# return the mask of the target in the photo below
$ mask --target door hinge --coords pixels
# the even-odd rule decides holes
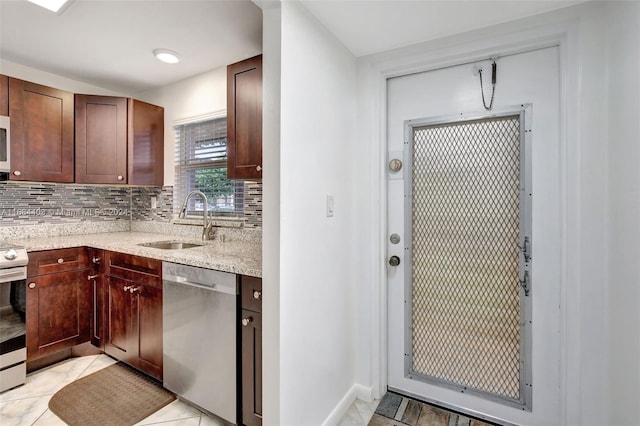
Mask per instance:
[[[530,282],[529,271],[524,270],[524,277],[521,281],[520,279],[520,284],[524,291],[526,297],[527,295],[528,297],[530,290]]]
[[[531,258],[530,249],[530,243],[529,238],[530,237],[526,236],[524,238],[524,242],[522,247],[519,247],[524,256],[524,260],[527,264],[529,262]]]

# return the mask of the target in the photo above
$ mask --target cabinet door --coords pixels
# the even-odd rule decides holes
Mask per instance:
[[[91,303],[90,294],[90,288],[86,270],[80,270],[44,275],[28,279],[27,298],[26,336],[27,344],[27,360],[30,361],[88,341],[90,337],[90,320],[89,315]]]
[[[104,252],[105,251],[93,248],[88,248],[87,252],[89,259],[88,259],[90,266],[88,279],[89,277],[91,296],[91,342],[94,346],[104,350],[104,346],[106,302],[106,289],[105,277],[103,276]]]
[[[137,367],[152,376],[160,380],[162,379],[162,362],[163,358],[162,335],[162,289],[145,285],[139,284],[134,287],[134,302],[137,308],[137,330],[138,338]]]
[[[253,179],[262,177],[262,55],[255,57],[227,66],[227,173],[229,178],[240,179]]]
[[[262,317],[261,313],[242,309],[242,352],[242,421],[244,425],[251,426],[262,425]]]
[[[72,93],[9,77],[9,112],[11,123],[11,172],[10,179],[17,180],[55,182],[74,182],[74,97]]]
[[[75,95],[75,156],[76,160],[75,177],[75,183],[118,184],[127,183],[127,98],[84,95]]]
[[[149,185],[162,186],[164,182],[164,108],[129,98],[129,132],[128,183],[135,185]]]
[[[133,300],[131,296],[130,289],[133,283],[127,280],[120,279],[115,277],[107,276],[106,279],[107,284],[106,307],[105,353],[130,364],[136,357],[135,349],[136,339],[134,335],[133,312]]]

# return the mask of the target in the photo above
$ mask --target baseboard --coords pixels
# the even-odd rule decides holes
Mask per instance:
[[[368,402],[373,402],[373,389],[359,384],[354,384],[347,392],[327,418],[322,424],[324,426],[332,426],[337,425],[347,412],[356,399]]]

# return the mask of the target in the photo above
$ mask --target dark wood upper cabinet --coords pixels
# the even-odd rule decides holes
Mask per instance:
[[[74,181],[74,94],[64,91],[9,77],[9,112],[11,123],[11,180],[17,180],[51,182],[65,182],[69,183]]]
[[[130,98],[128,104],[129,123],[128,138],[129,142],[128,159],[128,183],[135,185],[147,185],[162,186],[164,182],[164,108]]]
[[[84,95],[75,95],[75,144],[76,160],[75,179],[76,183],[95,183],[114,184],[126,182],[127,170],[127,98]]]
[[[8,76],[4,75],[0,75],[0,115],[7,116],[9,115],[9,80]]]
[[[164,108],[132,99],[89,95],[76,95],[75,121],[76,133],[76,167],[75,182],[83,183],[153,185],[162,186],[164,179]]]
[[[227,66],[227,139],[228,165],[227,173],[229,178],[236,179],[257,179],[262,178],[262,54],[258,56]]]

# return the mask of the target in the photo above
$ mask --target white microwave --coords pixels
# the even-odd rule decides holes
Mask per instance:
[[[9,173],[10,171],[10,118],[6,116],[0,116],[0,173]]]

